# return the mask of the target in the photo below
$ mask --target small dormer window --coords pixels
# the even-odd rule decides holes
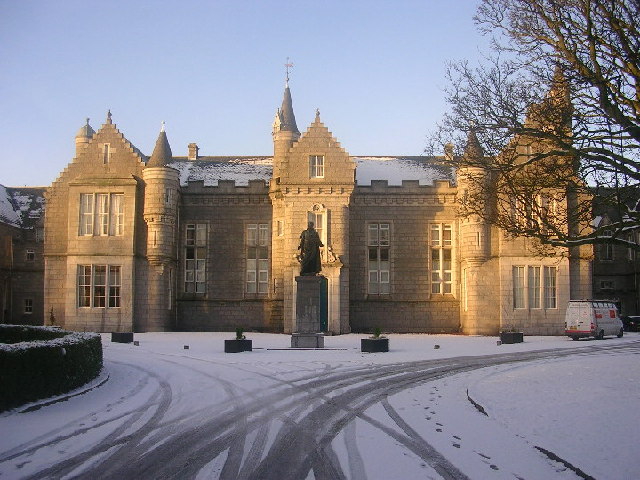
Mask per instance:
[[[310,173],[310,178],[324,178],[324,155],[312,155],[309,157]]]
[[[103,164],[105,164],[105,165],[109,163],[110,147],[111,146],[107,143],[106,143],[104,144],[103,145]]]

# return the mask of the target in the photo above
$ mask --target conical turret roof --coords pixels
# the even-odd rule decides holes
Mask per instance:
[[[466,147],[465,145],[464,155],[466,158],[480,160],[484,157],[484,152],[482,147],[479,141],[474,128],[468,131],[468,137]]]
[[[279,127],[280,131],[289,131],[299,133],[292,105],[292,99],[290,90],[288,84],[286,84],[284,94],[282,105],[279,113],[280,119],[280,125]]]
[[[167,138],[163,123],[161,130],[159,134],[152,154],[147,164],[148,167],[162,167],[167,165],[172,159],[172,153],[170,145]]]

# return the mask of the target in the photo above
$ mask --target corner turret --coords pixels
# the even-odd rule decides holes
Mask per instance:
[[[281,108],[277,110],[273,124],[272,132],[274,144],[273,176],[274,180],[280,177],[281,165],[285,158],[288,151],[300,137],[300,133],[297,126],[293,109],[290,89],[287,81],[285,85],[285,89]]]
[[[179,171],[167,166],[171,161],[172,154],[163,123],[153,153],[142,173],[142,177],[145,184],[144,205],[144,218],[147,228],[147,257],[149,261],[149,268],[147,276],[148,296],[148,315],[144,327],[145,331],[161,331],[170,329],[172,314],[175,309],[175,300],[172,293],[175,289],[177,262],[176,252],[177,234],[178,203],[180,191]]]
[[[81,127],[76,135],[75,139],[76,149],[76,158],[86,147],[86,146],[92,138],[95,132],[89,123],[89,118],[86,119],[86,124]]]

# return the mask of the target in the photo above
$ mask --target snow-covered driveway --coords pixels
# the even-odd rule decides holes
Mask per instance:
[[[640,397],[640,335],[595,342],[573,342],[561,337],[530,337],[525,344],[496,346],[495,338],[415,335],[393,335],[388,354],[360,354],[358,335],[327,337],[325,351],[286,351],[290,336],[253,334],[254,352],[222,354],[224,333],[195,334],[135,334],[140,346],[110,343],[105,335],[105,368],[101,378],[68,400],[0,415],[0,478],[109,478],[118,479],[207,478],[303,479],[308,478],[393,479],[431,478],[526,479],[579,478],[577,473],[596,478],[638,478],[640,470],[634,448],[639,444],[638,417],[632,413]],[[608,408],[614,400],[620,414],[575,419],[576,408]],[[549,460],[550,452],[565,462]]]

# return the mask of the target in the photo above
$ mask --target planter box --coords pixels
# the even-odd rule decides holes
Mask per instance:
[[[500,332],[500,339],[502,344],[506,344],[523,343],[523,332]]]
[[[237,353],[247,351],[252,351],[252,340],[244,339],[241,340],[233,339],[231,340],[225,340],[225,350],[224,348],[225,353]]]
[[[129,343],[133,342],[133,332],[112,332],[111,335],[111,340],[112,342],[123,343]]]
[[[389,352],[389,338],[367,338],[365,339],[361,339],[361,352],[371,353],[384,352]]]

